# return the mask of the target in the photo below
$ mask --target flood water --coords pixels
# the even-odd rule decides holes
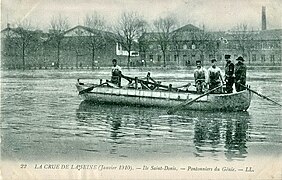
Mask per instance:
[[[75,87],[76,79],[81,78],[83,82],[99,83],[99,79],[109,79],[109,70],[81,71],[61,70],[56,71],[48,70],[29,71],[2,71],[1,86],[1,132],[2,136],[1,149],[2,160],[38,161],[51,160],[73,160],[82,161],[101,160],[110,158],[127,160],[146,159],[163,159],[170,157],[196,160],[229,161],[242,161],[262,155],[281,155],[282,143],[282,133],[281,108],[255,95],[247,112],[202,112],[190,111],[186,112],[180,111],[173,115],[166,115],[167,109],[109,105],[97,105],[84,101],[79,97]],[[282,104],[281,91],[282,73],[278,70],[249,70],[248,75],[248,82],[254,90]],[[168,84],[179,85],[189,82],[193,82],[192,70],[173,70],[169,71],[151,70],[151,76],[156,79]],[[124,70],[125,75],[142,77],[146,76],[147,71],[133,70]]]

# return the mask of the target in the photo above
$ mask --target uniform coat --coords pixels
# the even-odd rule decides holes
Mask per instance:
[[[239,61],[240,62],[236,63],[235,68],[235,87],[237,92],[245,90],[245,88],[239,84],[246,85],[246,72],[247,68],[245,64],[243,62]]]

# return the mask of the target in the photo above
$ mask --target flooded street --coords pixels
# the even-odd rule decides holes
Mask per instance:
[[[1,82],[1,111],[2,133],[1,154],[3,160],[22,161],[68,160],[83,161],[88,161],[108,159],[134,160],[143,159],[164,159],[169,158],[199,160],[224,161],[243,161],[261,156],[281,156],[282,142],[282,135],[281,108],[255,95],[247,112],[210,112],[180,111],[173,115],[166,115],[167,109],[106,105],[97,105],[82,101],[75,88],[76,79],[80,77],[82,82],[98,83],[100,79],[110,79],[108,70],[84,71],[58,71],[36,70],[34,71],[3,71]],[[282,104],[281,91],[282,74],[280,70],[249,70],[247,82],[256,91]],[[153,70],[150,76],[167,84],[172,83],[174,87],[189,82],[193,83],[192,70],[172,70],[168,73],[160,70]],[[125,75],[142,77],[146,76],[147,71],[124,70]]]

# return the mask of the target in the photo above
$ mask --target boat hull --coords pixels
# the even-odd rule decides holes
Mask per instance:
[[[98,87],[87,93],[80,94],[84,99],[88,101],[92,101],[96,103],[126,105],[143,106],[168,107],[174,107],[188,100],[195,99],[202,94],[187,93],[179,92],[159,91],[155,91],[134,89],[126,89],[118,88],[118,89],[106,87]],[[193,103],[187,106],[183,107],[183,109],[190,110],[213,111],[245,111],[249,108],[251,100],[251,92],[247,90],[230,94],[210,94],[199,99]],[[78,84],[77,86],[78,92],[86,88]]]

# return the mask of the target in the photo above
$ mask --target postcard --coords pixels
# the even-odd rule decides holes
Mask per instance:
[[[281,96],[282,62],[281,48],[282,36],[281,12],[282,4],[281,0],[253,0],[243,1],[215,0],[211,1],[201,0],[53,0],[1,0],[1,179],[282,179],[282,150]]]

